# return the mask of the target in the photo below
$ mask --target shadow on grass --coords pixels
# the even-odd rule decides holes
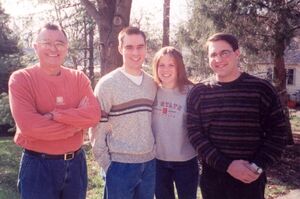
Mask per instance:
[[[14,144],[11,137],[0,137],[0,180],[0,199],[16,199],[20,198],[17,188],[17,181],[19,165],[20,160],[22,151],[22,149]],[[87,199],[91,199],[102,198],[103,192],[104,183],[99,174],[100,169],[96,162],[95,162],[92,154],[90,145],[84,145],[84,149],[87,155],[88,175],[88,186]]]
[[[272,199],[289,192],[290,190],[300,188],[300,134],[294,135],[295,141],[295,145],[287,147],[283,155],[282,161],[281,161],[268,170],[268,182],[266,192],[266,199]],[[22,150],[14,144],[11,137],[0,137],[0,185],[0,199],[15,199],[19,198],[17,187],[17,178],[20,158]],[[98,164],[95,162],[90,145],[87,144],[83,147],[87,154],[88,176],[88,186],[87,199],[103,198],[104,181],[100,176],[100,170]]]
[[[17,180],[19,164],[20,159],[21,155],[21,148],[17,147],[16,146],[12,141],[12,137],[1,137],[0,140],[0,169],[1,167],[0,174],[0,199],[15,199],[19,198],[18,192],[17,189]]]
[[[300,134],[295,134],[293,135],[295,143],[295,144],[287,147],[282,156],[282,157],[281,161],[276,164],[269,169],[268,170],[268,175],[267,194],[268,198],[272,199],[273,198],[281,195],[285,195],[287,193],[291,190],[300,188]]]

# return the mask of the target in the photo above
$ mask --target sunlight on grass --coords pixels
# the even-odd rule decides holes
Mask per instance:
[[[15,145],[12,140],[12,136],[7,138],[0,138],[0,169],[1,167],[0,174],[0,199],[18,199],[19,197],[17,189],[17,179],[20,159],[22,150],[21,148]],[[104,183],[99,174],[99,165],[95,162],[92,154],[90,144],[83,147],[85,150],[87,155],[88,175],[88,186],[87,199],[98,199],[103,197],[103,191]]]
[[[292,126],[292,130],[295,131],[300,131],[300,117],[298,117],[294,115],[295,116],[292,116],[290,121]]]
[[[268,176],[268,182],[266,190],[267,199],[272,199],[278,197],[279,195],[283,195],[289,192],[289,188],[286,184],[279,180],[274,178],[269,178]]]
[[[86,152],[87,156],[88,175],[89,182],[88,180],[88,186],[87,199],[96,199],[103,198],[103,192],[105,183],[104,182],[100,175],[100,169],[98,165],[94,159],[91,148],[91,147],[90,143],[89,145],[85,145],[84,148]]]
[[[17,178],[20,158],[21,156],[21,148],[16,146],[13,142],[11,137],[7,138],[0,137],[0,183],[0,199],[18,199],[19,197],[17,189]],[[267,187],[266,188],[266,199],[272,199],[284,194],[288,193],[290,189],[294,189],[297,183],[292,183],[288,180],[292,180],[293,173],[288,173],[292,171],[297,170],[298,162],[296,161],[299,153],[299,149],[294,147],[288,149],[289,153],[285,152],[283,160],[272,168],[270,168]],[[88,174],[88,184],[87,199],[96,199],[103,198],[104,180],[100,176],[100,169],[93,156],[90,143],[83,146],[87,156]],[[291,117],[291,122],[293,126],[293,129],[300,129],[300,117],[296,116]],[[198,195],[197,199],[201,199],[200,189],[198,187]],[[286,176],[287,179],[283,178],[280,178],[280,176]],[[275,170],[277,175],[274,175]],[[273,173],[272,178],[270,173]],[[283,165],[279,167],[278,164]]]

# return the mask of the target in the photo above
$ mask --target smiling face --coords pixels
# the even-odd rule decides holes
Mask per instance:
[[[123,65],[125,68],[126,72],[133,75],[140,75],[141,73],[142,65],[144,62],[146,54],[146,46],[145,41],[143,36],[139,34],[129,34],[131,35],[126,34],[123,39],[122,45],[119,48],[119,52],[122,54],[123,58]]]
[[[66,36],[59,30],[53,30],[43,29],[39,34],[37,38],[37,40],[34,44],[34,46],[36,53],[39,58],[40,63],[40,67],[45,70],[50,72],[51,71],[59,70],[60,66],[62,65],[67,54],[68,47],[67,40]]]
[[[230,44],[223,40],[220,40],[216,41],[210,41],[208,44],[208,51],[209,65],[210,67],[214,72],[216,76],[218,81],[223,82],[229,82],[233,81],[239,77],[240,73],[238,66],[238,62],[240,54],[240,52],[238,49],[234,51]]]
[[[177,66],[174,58],[167,54],[160,58],[158,63],[157,70],[158,77],[161,83],[162,87],[167,88],[175,88],[177,85]]]

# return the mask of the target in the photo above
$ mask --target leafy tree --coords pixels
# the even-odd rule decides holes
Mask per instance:
[[[197,11],[200,12],[202,16],[212,21],[214,26],[217,31],[233,32],[238,37],[242,47],[249,53],[257,55],[256,58],[260,55],[266,56],[266,54],[270,54],[273,60],[274,66],[274,83],[280,95],[283,106],[286,107],[287,102],[286,81],[286,77],[284,61],[284,52],[291,40],[297,33],[300,28],[300,5],[299,0],[225,0],[198,0],[193,2],[197,7]],[[290,130],[290,144],[292,141],[292,135]],[[244,61],[250,58],[251,56],[248,57],[244,56]],[[288,117],[288,110],[286,109],[286,114]]]
[[[206,56],[206,50],[204,47],[205,42],[210,35],[216,32],[216,28],[212,20],[203,15],[200,11],[201,1],[193,0],[188,1],[190,9],[190,18],[187,23],[181,25],[177,33],[176,34],[178,45],[181,46],[187,68],[189,75],[193,77],[195,81],[198,81],[204,79],[212,73],[208,66]]]
[[[11,114],[9,103],[9,98],[7,93],[5,92],[4,92],[0,94],[0,129],[6,126],[13,127],[8,129],[8,132],[14,132],[15,130],[14,125],[15,127],[15,124],[13,118]],[[0,133],[2,133],[1,131]]]
[[[268,1],[262,0],[248,0],[244,1],[232,0],[224,4],[223,11],[230,10],[226,16],[221,18],[220,14],[217,14],[214,9],[205,9],[213,12],[207,12],[208,16],[210,15],[214,18],[214,22],[218,21],[218,27],[231,30],[237,33],[244,43],[244,46],[248,49],[255,52],[260,53],[264,51],[270,52],[273,59],[274,67],[274,84],[277,89],[284,107],[287,107],[286,75],[284,56],[284,52],[287,47],[300,28],[300,5],[299,0],[272,0]],[[293,143],[292,133],[290,129],[289,138],[289,144]],[[286,109],[285,108],[288,122],[288,109]]]
[[[9,15],[6,14],[0,3],[0,93],[8,91],[8,87],[7,83],[10,75],[12,71],[21,66],[20,61],[21,55],[21,51],[18,45],[18,38],[9,27]]]
[[[273,59],[274,67],[274,83],[279,92],[286,90],[286,80],[284,60],[284,51],[290,43],[291,39],[296,35],[296,31],[300,29],[300,0],[271,0],[267,1],[263,0],[232,0],[222,1],[218,0],[216,1],[203,1],[201,10],[208,18],[212,19],[218,30],[230,31],[236,34],[241,42],[244,48],[249,51],[258,54],[265,52],[265,51],[270,52]]]

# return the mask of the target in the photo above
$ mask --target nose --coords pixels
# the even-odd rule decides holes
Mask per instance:
[[[132,52],[134,54],[132,55],[136,55],[139,54],[139,50],[136,48],[134,48]]]
[[[219,54],[217,55],[216,56],[214,59],[216,62],[221,62],[223,59]]]
[[[51,46],[50,44],[48,48],[49,48],[49,50],[53,51],[57,51],[58,49],[56,45],[52,43],[51,42]]]

